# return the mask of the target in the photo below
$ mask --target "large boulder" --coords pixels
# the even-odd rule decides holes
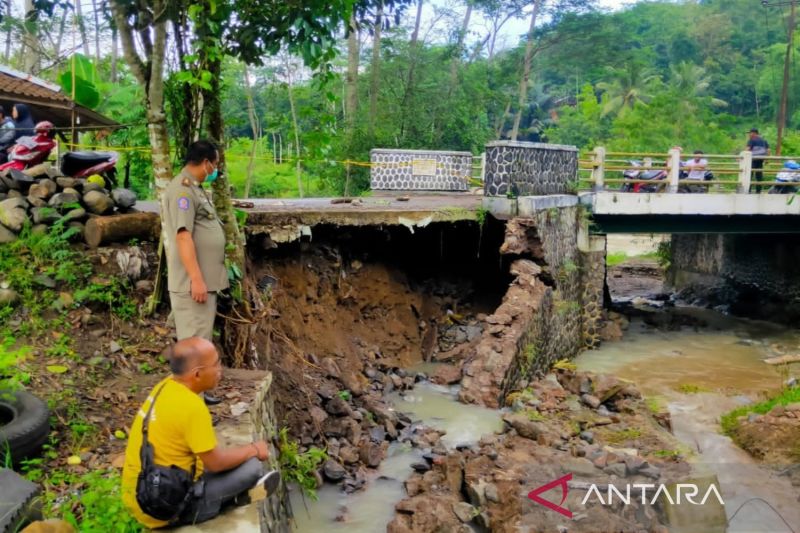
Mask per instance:
[[[105,192],[104,187],[96,183],[86,181],[82,181],[82,190],[84,194],[92,191]]]
[[[111,212],[114,208],[114,203],[112,199],[102,191],[92,190],[93,191],[86,192],[83,197],[83,202],[89,212],[98,215],[103,215]]]
[[[68,188],[78,188],[79,180],[75,178],[67,177],[60,177],[56,179],[57,185],[63,189]]]
[[[10,198],[0,202],[0,223],[13,232],[18,233],[29,219],[26,211],[28,204],[24,198]]]
[[[56,194],[49,200],[48,205],[53,208],[60,210],[71,204],[78,204],[80,199],[79,195],[75,192],[64,192]]]
[[[119,209],[127,209],[133,207],[137,200],[136,194],[131,190],[123,188],[119,188],[112,190],[111,197]]]
[[[17,239],[17,235],[13,232],[0,224],[0,244],[4,244],[12,242]]]
[[[49,225],[54,223],[62,217],[54,207],[35,207],[31,209],[31,214],[34,224],[44,224]]]
[[[29,196],[45,200],[49,199],[57,190],[57,186],[55,182],[49,179],[43,179],[31,186],[28,192]]]

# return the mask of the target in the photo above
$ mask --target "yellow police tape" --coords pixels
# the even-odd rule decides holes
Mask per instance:
[[[295,163],[299,162],[339,164],[347,166],[365,167],[370,168],[374,167],[381,168],[401,168],[415,165],[414,161],[394,162],[373,162],[350,160],[332,160],[328,159],[322,160],[282,158],[280,163]],[[136,147],[106,146],[81,144],[77,143],[62,143],[71,149],[97,150],[106,151],[131,152],[151,152],[153,148],[144,146]],[[232,154],[225,154],[226,159],[250,160],[252,156]],[[252,157],[253,160],[261,161],[276,162],[273,157],[257,157]],[[448,172],[448,175],[462,177],[467,179],[471,176],[456,172]],[[437,169],[446,169],[446,165],[437,161],[435,165]]]

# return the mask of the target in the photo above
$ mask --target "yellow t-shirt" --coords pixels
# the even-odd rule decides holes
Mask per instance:
[[[157,391],[164,386],[158,397],[150,418],[148,429],[149,440],[154,449],[154,463],[165,466],[175,465],[189,472],[196,459],[196,477],[203,473],[203,465],[197,455],[213,450],[217,444],[210,414],[202,398],[184,385],[168,377],[160,382],[151,392],[138,412],[130,429],[122,477],[122,498],[124,503],[140,523],[149,528],[156,528],[166,526],[167,522],[156,519],[144,513],[140,508],[136,500],[136,485],[138,475],[141,469],[140,452],[142,441],[142,423]]]

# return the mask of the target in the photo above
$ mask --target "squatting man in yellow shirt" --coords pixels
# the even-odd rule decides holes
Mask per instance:
[[[151,528],[203,522],[217,516],[225,505],[246,502],[247,490],[263,484],[268,496],[274,493],[280,481],[277,471],[265,472],[261,463],[269,457],[267,442],[263,441],[224,449],[218,445],[209,411],[199,394],[216,387],[223,375],[219,352],[209,340],[198,337],[191,337],[177,342],[170,358],[171,375],[155,386],[135,417],[127,446],[122,479],[123,502],[142,525]],[[157,394],[148,423],[148,439],[154,450],[154,464],[168,466],[174,465],[190,473],[195,464],[195,485],[185,510],[172,521],[158,520],[144,513],[136,501],[136,481],[141,470],[142,423]]]

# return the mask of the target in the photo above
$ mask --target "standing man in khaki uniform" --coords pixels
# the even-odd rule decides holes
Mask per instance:
[[[217,305],[217,292],[228,288],[229,284],[225,260],[225,236],[222,223],[218,217],[208,194],[202,187],[202,183],[211,183],[217,178],[219,154],[217,147],[209,141],[201,140],[191,144],[187,150],[185,166],[171,182],[162,196],[162,210],[166,235],[165,246],[168,270],[168,288],[179,341],[194,336],[212,340],[213,328]]]

